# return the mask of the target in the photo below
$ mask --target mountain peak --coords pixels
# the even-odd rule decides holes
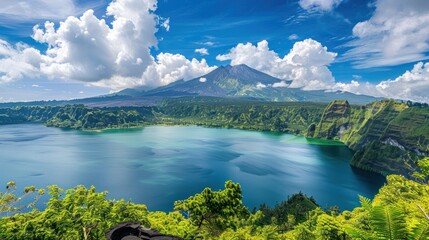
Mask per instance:
[[[284,81],[289,84],[290,81],[279,79],[252,68],[244,64],[230,65],[220,66],[211,72],[203,76],[198,77],[188,81],[179,81],[145,92],[130,92],[129,95],[138,96],[154,97],[197,96],[236,97],[247,97],[275,101],[302,101],[325,102],[330,102],[335,99],[348,99],[355,103],[366,103],[374,100],[374,98],[363,95],[359,96],[349,93],[340,93],[320,91],[306,91],[299,89],[283,87],[274,87],[274,84]],[[264,88],[258,88],[261,84],[267,86]]]
[[[259,83],[266,84],[271,84],[282,81],[280,79],[276,78],[264,73],[254,69],[244,64],[239,64],[237,65],[227,65],[219,67],[213,71],[201,77],[205,78],[209,81],[213,80],[230,79],[234,79],[238,81],[242,85],[252,85],[257,86],[255,85]]]
[[[245,64],[232,65],[228,64],[229,65],[221,66],[222,67],[226,69],[246,69],[244,68],[255,70],[251,68]]]

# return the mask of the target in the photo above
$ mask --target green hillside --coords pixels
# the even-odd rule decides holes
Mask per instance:
[[[356,152],[351,163],[352,165],[363,169],[375,171],[385,175],[395,173],[410,176],[417,169],[416,164],[418,159],[429,154],[429,107],[419,105],[413,106],[391,100],[384,100],[371,103],[364,106],[351,106],[345,101],[334,101],[326,108],[320,122],[307,132],[307,136],[316,138],[329,139],[335,139],[344,142],[348,147]]]

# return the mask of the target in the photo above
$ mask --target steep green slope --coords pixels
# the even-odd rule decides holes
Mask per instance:
[[[392,121],[404,110],[409,107],[405,104],[389,100],[386,101],[380,101],[371,103],[353,112],[350,121],[351,126],[348,131],[346,131],[342,137],[342,139],[351,149],[356,150],[360,149],[371,141],[380,140],[383,136],[391,121]]]
[[[343,100],[335,100],[328,105],[325,109],[321,118],[322,119],[316,127],[312,130],[308,134],[309,136],[318,138],[322,138],[339,140],[343,134],[345,130],[349,127],[350,116],[351,112],[351,108],[348,102]],[[313,129],[312,127],[308,129]]]
[[[408,106],[407,104],[389,100],[384,100],[371,103],[364,106],[350,106],[346,101],[335,101],[328,105],[319,123],[309,128],[307,136],[316,138],[337,139],[345,143],[348,147],[356,152],[352,160],[351,164],[357,167],[381,173],[385,175],[395,173],[410,176],[416,169],[416,161],[423,156],[429,155],[429,108],[422,106]]]

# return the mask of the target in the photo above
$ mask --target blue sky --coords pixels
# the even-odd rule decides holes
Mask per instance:
[[[399,0],[248,0],[244,1],[210,0],[201,1],[195,0],[120,0],[112,1],[100,0],[88,1],[58,0],[54,5],[49,0],[17,1],[0,0],[0,101],[19,101],[78,98],[103,94],[129,87],[140,87],[152,88],[181,79],[187,80],[204,74],[221,65],[243,63],[277,77],[295,81],[295,86],[309,90],[319,89],[348,91],[361,94],[409,99],[428,102],[429,89],[429,65],[425,65],[429,50],[429,3],[424,0],[403,1]],[[44,21],[55,23],[50,31]]]
[[[330,50],[342,54],[348,49],[344,46],[352,36],[352,30],[356,23],[369,19],[375,10],[370,1],[360,0],[356,1],[344,1],[333,12],[316,12],[310,13],[299,5],[299,1],[286,0],[269,0],[265,1],[255,0],[239,1],[219,0],[197,1],[192,0],[184,1],[175,1],[171,0],[159,2],[159,8],[157,12],[162,16],[171,17],[170,32],[160,32],[159,36],[164,39],[159,43],[159,51],[174,52],[190,57],[199,58],[199,54],[194,53],[195,48],[208,48],[210,55],[205,57],[210,64],[217,65],[227,63],[216,61],[217,54],[223,54],[239,43],[250,42],[254,43],[267,39],[271,48],[282,56],[286,55],[296,41],[311,38],[320,42]],[[386,68],[354,69],[350,62],[333,64],[330,68],[338,80],[349,81],[353,79],[353,75],[359,75],[371,82],[376,82],[396,77],[412,67],[413,63],[388,68],[388,72]],[[214,42],[213,46],[204,46],[203,42]],[[287,39],[293,34],[298,35],[297,39]]]

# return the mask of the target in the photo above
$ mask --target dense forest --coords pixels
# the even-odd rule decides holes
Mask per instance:
[[[373,200],[359,196],[361,205],[350,211],[339,212],[337,208],[321,209],[314,199],[299,192],[273,207],[262,204],[258,209],[249,210],[243,204],[240,184],[227,181],[224,189],[216,191],[206,187],[202,192],[183,200],[175,201],[173,212],[150,212],[145,205],[119,200],[107,200],[107,192],[97,192],[94,187],[87,189],[81,185],[65,191],[56,186],[49,186],[47,190],[50,198],[44,211],[34,210],[5,217],[5,213],[11,214],[20,209],[19,200],[24,196],[38,198],[44,194],[44,189],[26,188],[22,196],[18,196],[15,183],[8,182],[7,191],[0,196],[0,212],[4,217],[0,219],[0,239],[105,239],[105,233],[112,227],[124,221],[138,221],[146,227],[158,230],[163,233],[177,236],[187,239],[273,239],[324,239],[386,239],[390,240],[407,239],[429,239],[429,187],[428,183],[429,167],[429,157],[419,162],[423,170],[419,175],[420,183],[395,175],[388,176],[386,185],[381,188]]]

